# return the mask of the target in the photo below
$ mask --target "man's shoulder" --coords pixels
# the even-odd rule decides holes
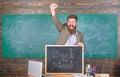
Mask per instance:
[[[83,36],[83,33],[77,30],[78,35]]]

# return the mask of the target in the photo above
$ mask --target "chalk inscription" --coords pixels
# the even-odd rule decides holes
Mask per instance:
[[[52,65],[55,67],[58,67],[60,69],[64,68],[69,69],[73,69],[73,65],[74,55],[75,55],[72,50],[71,48],[69,53],[65,53],[64,51],[64,53],[56,51],[53,51],[52,54],[52,58],[58,58],[58,60],[53,61]]]

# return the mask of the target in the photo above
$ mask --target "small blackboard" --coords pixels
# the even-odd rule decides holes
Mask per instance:
[[[83,73],[84,67],[84,62],[83,47],[81,46],[73,46],[57,45],[46,45],[45,48],[45,73],[48,74],[61,74],[59,73],[66,74],[81,73]]]

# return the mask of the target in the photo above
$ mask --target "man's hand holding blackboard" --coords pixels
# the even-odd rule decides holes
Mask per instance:
[[[85,45],[81,42],[77,42],[76,45],[80,46],[84,46]]]
[[[81,42],[77,42],[76,45],[78,46],[82,46],[84,51],[84,44]]]

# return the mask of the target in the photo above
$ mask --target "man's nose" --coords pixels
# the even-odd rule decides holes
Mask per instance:
[[[73,24],[71,21],[70,24]]]

